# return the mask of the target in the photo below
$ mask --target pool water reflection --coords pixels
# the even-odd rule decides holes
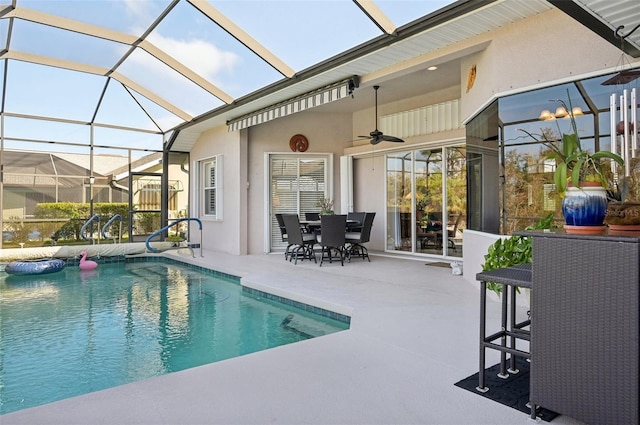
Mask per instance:
[[[215,275],[178,264],[157,262],[103,264],[94,270],[85,271],[70,266],[58,273],[39,276],[9,276],[0,272],[0,316],[2,331],[0,353],[0,415],[58,400],[242,355],[347,329],[348,324],[314,314],[243,291],[237,278]]]

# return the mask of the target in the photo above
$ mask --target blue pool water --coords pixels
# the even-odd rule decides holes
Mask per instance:
[[[146,262],[105,264],[92,271],[80,271],[78,267],[69,266],[59,273],[39,276],[9,276],[0,271],[0,415],[58,400],[197,366],[347,329],[349,324],[264,298],[266,294],[243,291],[237,279],[191,268],[178,263]]]

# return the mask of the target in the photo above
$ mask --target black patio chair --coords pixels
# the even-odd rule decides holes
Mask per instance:
[[[364,212],[349,212],[347,215],[347,228],[349,232],[361,232],[366,213]]]
[[[282,218],[284,222],[288,241],[291,245],[289,253],[289,261],[294,260],[294,264],[297,264],[298,257],[302,260],[307,259],[311,260],[312,258],[317,264],[317,260],[313,248],[316,242],[316,238],[315,234],[305,233],[301,230],[299,219],[297,214],[283,214]]]
[[[451,249],[456,250],[457,246],[455,240],[460,223],[461,222],[462,214],[458,214],[456,215],[449,215],[449,224],[453,223],[453,227],[451,229],[447,229],[448,244]]]
[[[362,259],[366,258],[370,262],[367,248],[362,244],[369,242],[372,225],[376,212],[367,212],[365,216],[361,232],[346,232],[346,243],[350,244],[347,250],[347,258],[350,263],[351,257],[355,255],[361,257]]]
[[[322,246],[320,267],[322,266],[324,259],[327,258],[331,264],[334,257],[334,251],[340,259],[342,267],[344,264],[346,238],[345,240],[347,215],[321,215],[321,228],[320,232],[317,236],[317,242]]]
[[[305,215],[305,220],[310,221],[316,221],[320,220],[320,214],[317,212],[306,212]]]
[[[282,242],[288,242],[288,238],[283,218],[283,214],[279,213],[278,213],[276,214],[275,214],[281,234]],[[285,260],[289,260],[290,249],[293,244],[289,242],[285,250]]]

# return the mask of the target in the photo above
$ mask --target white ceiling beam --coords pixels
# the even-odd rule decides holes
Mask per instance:
[[[17,8],[5,16],[7,17],[14,17],[32,22],[99,38],[131,46],[138,46],[192,82],[227,104],[232,103],[234,99],[222,90],[197,74],[189,68],[149,42],[143,39],[142,40],[135,36],[93,25],[48,14],[29,9],[21,8]]]
[[[0,56],[3,59],[13,59],[31,63],[92,74],[107,77],[111,77],[128,87],[165,109],[184,120],[188,122],[193,118],[192,116],[139,84],[117,72],[113,72],[107,68],[84,64],[76,62],[22,52],[10,51]]]
[[[143,86],[117,72],[112,72],[110,76],[121,83],[142,95],[146,98],[179,117],[186,122],[192,121],[193,116],[184,111],[173,104],[156,95],[155,93],[148,90]]]
[[[21,19],[36,23],[74,32],[104,39],[128,45],[135,45],[139,37],[81,22],[29,9],[18,7],[4,17],[12,17]]]
[[[375,3],[373,0],[353,0],[360,8],[381,30],[387,34],[391,34],[394,33],[397,27]]]
[[[39,115],[35,115],[15,113],[6,112],[2,114],[7,117],[45,121],[81,125],[92,125],[97,127],[106,128],[136,132],[155,135],[162,134],[162,130],[151,130],[105,123],[76,120],[53,117],[48,117]],[[33,139],[29,140],[25,139],[21,139],[27,141],[43,141],[41,140]],[[13,137],[13,140],[20,140],[18,139]]]
[[[202,13],[261,58],[286,77],[290,78],[295,75],[295,71],[275,55],[272,53],[237,25],[212,6],[205,0],[186,0]]]
[[[163,51],[144,39],[138,46],[143,49],[156,58],[185,77],[225,103],[230,105],[235,99],[216,86],[210,83],[182,63],[174,59]]]

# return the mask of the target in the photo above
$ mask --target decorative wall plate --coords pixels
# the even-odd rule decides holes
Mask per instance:
[[[289,143],[290,149],[295,152],[297,151],[300,152],[304,152],[308,149],[309,145],[309,143],[307,139],[304,135],[299,134],[295,134],[297,135],[292,136]]]

